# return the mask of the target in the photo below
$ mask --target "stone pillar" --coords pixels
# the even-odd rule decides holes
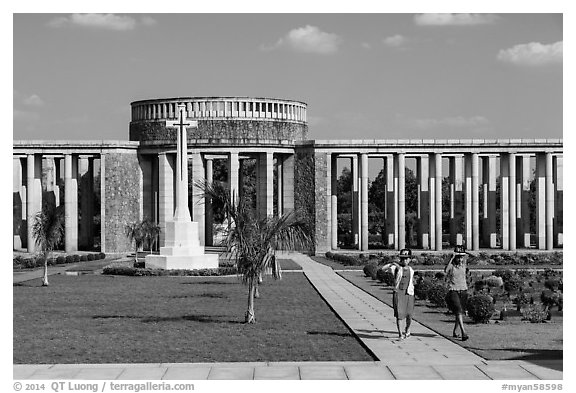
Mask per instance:
[[[442,153],[435,153],[434,160],[435,158],[435,222],[436,248],[437,252],[442,250],[442,234],[443,236],[442,227]]]
[[[283,157],[282,172],[282,191],[282,199],[283,213],[287,213],[294,210],[294,154]]]
[[[536,227],[537,249],[546,249],[546,170],[546,155],[543,153],[536,153],[536,172],[535,176],[536,186]]]
[[[26,218],[24,206],[25,206],[25,189],[23,186],[23,174],[22,161],[20,157],[13,157],[13,249],[21,249],[27,240],[27,234],[25,237],[23,233],[24,225],[24,221]]]
[[[482,232],[482,241],[483,247],[496,248],[497,246],[497,223],[496,216],[497,212],[496,205],[496,157],[494,156],[483,157],[482,163],[483,167],[482,171],[483,181],[483,209]]]
[[[354,243],[360,251],[361,247],[360,231],[360,207],[359,190],[358,159],[357,155],[354,155],[351,160],[352,184],[352,205],[351,209],[352,213],[352,231],[354,239]]]
[[[406,227],[405,214],[406,210],[405,203],[405,154],[400,152],[397,156],[398,168],[398,248],[401,249],[406,248]]]
[[[165,246],[166,221],[173,219],[174,213],[175,203],[174,164],[174,158],[169,156],[167,153],[159,153],[158,158],[159,186],[159,202],[159,219],[158,224],[160,228],[159,244],[160,248]]]
[[[56,173],[55,162],[54,157],[50,156],[43,156],[41,160],[41,189],[42,201],[43,205],[47,204],[53,207],[57,206],[56,190],[57,186]]]
[[[239,197],[239,157],[237,152],[231,152],[229,156],[228,165],[228,179],[230,190],[230,197],[232,201],[236,201]]]
[[[334,250],[338,248],[338,226],[337,195],[337,155],[333,153],[331,156],[331,169],[330,173],[331,179],[331,246]]]
[[[502,250],[510,250],[509,233],[509,172],[510,168],[509,161],[509,155],[505,153],[501,153],[500,158],[501,184],[501,238]]]
[[[430,250],[436,250],[436,227],[435,223],[436,213],[435,195],[436,183],[436,162],[433,154],[428,156],[429,167],[429,171],[428,175],[429,179],[429,219],[430,241]]]
[[[106,162],[104,154],[100,154],[100,218],[100,252],[107,252],[106,247],[106,205],[105,203],[106,199]]]
[[[554,238],[553,229],[554,207],[554,195],[553,172],[553,163],[552,154],[549,152],[547,152],[545,157],[546,163],[546,250],[553,250]]]
[[[478,196],[479,188],[479,157],[477,153],[473,153],[471,157],[472,159],[472,250],[478,251],[480,247],[479,215],[479,194]]]
[[[516,250],[517,246],[516,240],[516,156],[514,153],[510,153],[508,162],[509,166],[509,196],[510,200],[509,205],[509,231],[510,229],[509,238],[510,250]]]
[[[463,187],[462,171],[463,161],[463,156],[455,156],[450,159],[451,198],[450,210],[450,241],[452,245],[457,244],[463,244],[462,227]]]
[[[206,246],[213,246],[213,219],[212,200],[210,196],[206,196],[205,201],[205,233],[204,237]],[[206,178],[207,182],[211,184],[213,181],[213,159],[207,158],[205,162]]]
[[[257,209],[258,213],[262,218],[273,214],[273,154],[268,152],[259,154],[257,164],[258,189],[257,202]]]
[[[81,156],[78,161],[78,176],[80,180],[79,189],[80,187],[80,211],[79,234],[79,247],[85,250],[91,250],[93,246],[93,228],[94,206],[93,195],[94,191],[93,186],[93,174],[94,170],[93,165],[93,159],[91,158]]]
[[[417,170],[418,186],[419,190],[418,207],[419,212],[418,217],[418,223],[419,227],[418,234],[418,247],[425,249],[430,249],[430,205],[429,198],[430,194],[429,189],[429,160],[427,154],[426,156],[417,157]]]
[[[283,194],[284,192],[283,187],[284,183],[283,178],[283,158],[279,153],[276,157],[276,173],[277,178],[276,185],[277,189],[276,198],[276,213],[279,218],[283,214]]]
[[[200,242],[200,245],[206,245],[205,238],[205,202],[202,190],[198,190],[193,195],[193,221],[198,223],[198,230]],[[201,182],[206,180],[205,168],[202,156],[200,152],[194,152],[191,157],[192,165],[192,178],[194,183]]]
[[[473,239],[472,228],[472,217],[473,213],[472,202],[472,195],[473,191],[472,180],[472,159],[470,154],[464,156],[465,185],[465,242],[466,248],[472,248]]]
[[[361,204],[361,248],[364,252],[368,250],[368,244],[369,240],[368,229],[368,185],[368,155],[364,153],[361,156],[361,189],[360,194]]]
[[[554,247],[563,247],[563,155],[555,155],[553,159],[554,175],[555,196],[554,215]]]
[[[517,203],[519,207],[518,211],[517,228],[518,244],[519,244],[526,248],[531,248],[531,238],[530,221],[532,212],[531,211],[529,203],[530,199],[530,179],[531,175],[530,156],[524,155],[517,157],[517,166],[518,170],[517,181],[518,185],[517,192]]]
[[[394,188],[395,177],[394,162],[393,155],[387,155],[385,159],[386,181],[386,224],[387,244],[388,246],[393,245],[397,249],[396,232],[396,220],[395,220],[397,209],[395,202],[395,186]]]
[[[68,253],[73,252],[78,250],[78,190],[77,173],[78,175],[77,159],[70,154],[65,154],[65,200],[64,204],[65,212],[65,251]],[[104,205],[104,199],[100,202]],[[105,233],[100,235],[104,237]]]

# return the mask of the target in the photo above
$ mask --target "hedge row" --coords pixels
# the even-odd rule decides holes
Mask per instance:
[[[237,274],[237,269],[234,267],[222,267],[211,269],[201,269],[191,270],[185,269],[165,270],[161,269],[139,268],[117,264],[113,264],[103,268],[103,274],[112,275],[137,276],[221,276]]]
[[[563,252],[553,251],[555,252],[531,253],[528,252],[504,253],[505,252],[492,254],[481,252],[477,255],[468,259],[468,265],[473,266],[485,266],[489,265],[502,266],[514,265],[518,266],[537,265],[557,265],[561,266],[563,263]],[[377,260],[379,264],[393,262],[398,256],[391,254],[352,254],[327,252],[325,256],[329,259],[336,261],[349,266],[362,266],[369,260]],[[416,256],[411,265],[440,266],[445,265],[453,253],[431,254],[424,252]]]
[[[88,254],[79,254],[61,255],[57,257],[48,258],[48,266],[67,264],[89,261],[104,259],[107,255],[104,253],[92,253]],[[13,269],[24,269],[42,267],[44,266],[44,257],[40,256],[28,257],[17,256],[13,258]]]

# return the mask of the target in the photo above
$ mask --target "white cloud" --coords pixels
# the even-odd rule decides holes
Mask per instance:
[[[286,46],[294,50],[299,52],[321,54],[331,54],[337,52],[342,41],[338,35],[321,31],[318,27],[307,25],[308,26],[294,29],[287,33],[284,37],[280,38],[276,44],[271,47],[262,47],[266,50],[270,50]]]
[[[364,43],[361,43],[361,47],[365,49],[371,49],[372,46],[370,46],[372,45],[366,42],[362,42]]]
[[[477,25],[494,23],[498,18],[498,16],[491,14],[470,14],[464,13],[460,14],[440,13],[432,13],[428,14],[421,14],[415,15],[414,20],[417,25],[424,26],[456,26]]]
[[[498,61],[510,63],[517,65],[536,66],[552,64],[561,64],[563,59],[563,40],[552,44],[542,44],[537,42],[533,42],[526,44],[520,44],[508,49],[500,50],[497,56]]]
[[[50,27],[61,28],[59,27],[75,26],[107,30],[124,31],[133,30],[139,23],[146,26],[150,26],[156,24],[156,22],[153,18],[146,16],[142,17],[139,22],[131,16],[123,16],[112,14],[71,14],[73,15],[62,17],[58,17],[51,20],[48,24]]]
[[[478,116],[466,117],[458,116],[456,117],[434,118],[410,119],[402,119],[403,123],[412,128],[423,130],[442,128],[472,128],[485,127],[490,124],[489,120],[482,116]]]
[[[407,38],[401,35],[397,34],[397,35],[387,37],[383,39],[383,43],[387,46],[392,47],[398,47],[402,46],[406,43],[407,39]]]
[[[37,95],[33,94],[24,98],[22,101],[24,105],[34,107],[40,107],[44,106],[45,102]]]

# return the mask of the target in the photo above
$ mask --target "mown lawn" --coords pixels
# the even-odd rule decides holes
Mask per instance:
[[[267,276],[261,287],[261,298],[256,300],[256,325],[243,324],[248,289],[235,277],[130,277],[90,275],[82,276],[51,276],[49,287],[42,287],[39,279],[13,286],[14,309],[13,320],[13,360],[14,364],[33,363],[232,362],[263,361],[322,361],[373,360],[344,325],[333,313],[301,273],[286,273],[279,282]]]
[[[488,324],[475,324],[465,317],[465,327],[471,339],[465,342],[452,338],[452,331],[454,324],[454,315],[446,315],[447,309],[433,306],[425,301],[415,300],[415,320],[460,345],[489,360],[519,359],[528,360],[562,359],[563,351],[563,318],[559,316],[554,316],[551,321],[544,323],[532,323],[521,321],[521,317],[510,317],[504,321],[493,321]],[[392,288],[364,276],[362,272],[341,272],[340,275],[355,285],[379,299],[388,305],[392,307]]]

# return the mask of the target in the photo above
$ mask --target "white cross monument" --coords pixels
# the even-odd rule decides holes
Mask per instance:
[[[147,255],[145,261],[145,267],[167,269],[195,269],[218,268],[218,255],[204,253],[204,247],[200,245],[198,231],[198,223],[192,221],[187,204],[188,200],[188,177],[187,154],[187,138],[186,127],[197,128],[197,121],[184,122],[186,118],[186,108],[184,104],[178,104],[178,121],[166,121],[166,127],[177,128],[176,188],[176,205],[173,219],[166,221],[165,240],[165,246],[160,248],[160,255]]]

